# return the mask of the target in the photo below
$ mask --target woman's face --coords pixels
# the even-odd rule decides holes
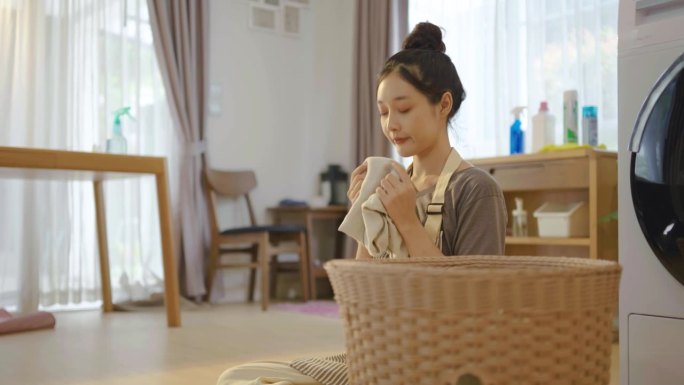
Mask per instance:
[[[404,157],[419,155],[433,148],[441,137],[445,135],[446,118],[439,103],[433,106],[424,95],[394,71],[382,80],[377,90],[377,103],[380,114],[381,126],[384,134],[395,147],[398,153]]]

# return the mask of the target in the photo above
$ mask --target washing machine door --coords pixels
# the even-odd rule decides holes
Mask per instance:
[[[682,54],[660,78],[644,103],[636,121],[630,144],[632,154],[630,171],[631,187],[634,208],[642,231],[655,255],[665,267],[680,283],[684,284],[684,54]]]

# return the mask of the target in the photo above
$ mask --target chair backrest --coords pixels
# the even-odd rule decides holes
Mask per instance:
[[[248,209],[250,220],[252,226],[256,226],[256,221],[251,201],[249,194],[257,185],[256,177],[254,172],[250,170],[244,171],[224,171],[208,169],[204,172],[205,191],[212,230],[215,233],[219,233],[218,223],[215,208],[215,195],[233,198],[237,198],[244,197]]]
[[[257,185],[256,177],[254,172],[250,170],[244,171],[222,171],[209,169],[205,171],[207,179],[213,191],[220,195],[235,198],[245,195],[252,191]]]

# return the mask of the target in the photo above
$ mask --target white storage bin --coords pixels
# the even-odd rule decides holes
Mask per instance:
[[[589,233],[588,208],[586,202],[561,203],[547,202],[537,209],[533,215],[537,218],[539,237],[587,237]]]

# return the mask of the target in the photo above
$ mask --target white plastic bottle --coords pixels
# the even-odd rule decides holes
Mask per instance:
[[[527,211],[523,209],[523,202],[522,198],[517,197],[515,198],[516,208],[512,212],[512,232],[514,237],[524,237],[528,236]]]
[[[533,116],[532,121],[532,152],[537,152],[546,145],[555,144],[555,118],[549,111],[547,101],[542,101],[540,104],[538,113]]]
[[[563,93],[563,143],[573,143],[577,144],[579,135],[578,134],[578,94],[577,90],[568,90]]]

